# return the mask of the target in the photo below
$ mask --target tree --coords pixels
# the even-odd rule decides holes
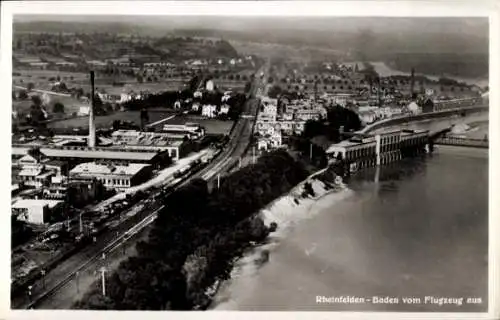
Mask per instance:
[[[27,89],[28,91],[32,91],[34,88],[34,83],[30,82],[27,84]]]
[[[137,74],[136,78],[138,83],[143,83],[143,76],[139,74]]]
[[[56,102],[53,107],[53,112],[56,113],[64,113],[64,105],[62,103],[58,102]]]
[[[269,97],[272,98],[277,98],[282,92],[281,86],[275,85],[271,87],[268,93]]]
[[[27,92],[24,90],[20,90],[19,93],[19,98],[20,100],[24,100],[28,98]]]

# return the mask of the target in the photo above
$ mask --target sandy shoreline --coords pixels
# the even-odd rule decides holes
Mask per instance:
[[[241,258],[237,259],[229,280],[215,284],[213,290],[217,291],[213,294],[213,300],[208,310],[237,310],[236,306],[231,302],[231,296],[230,291],[231,285],[241,277],[250,277],[256,273],[265,263],[260,262],[264,253],[269,253],[279,245],[280,240],[284,238],[291,228],[299,222],[314,216],[312,209],[313,205],[323,207],[339,201],[352,193],[343,182],[330,189],[325,188],[325,182],[313,178],[326,170],[324,169],[311,175],[292,189],[290,192],[277,199],[261,210],[258,215],[268,227],[273,222],[277,223],[278,229],[269,235],[265,243],[253,247],[246,252]],[[301,198],[305,182],[310,182],[315,193],[314,197]],[[322,210],[314,210],[314,212],[319,212]],[[299,203],[294,202],[297,198]],[[269,256],[272,258],[272,252]]]

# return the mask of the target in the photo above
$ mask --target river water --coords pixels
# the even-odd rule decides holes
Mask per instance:
[[[213,309],[227,310],[382,311],[402,311],[479,312],[487,310],[488,244],[488,151],[484,149],[438,146],[434,154],[417,159],[407,160],[385,167],[363,171],[352,177],[343,196],[331,194],[320,199],[302,213],[303,217],[299,219],[296,214],[290,214],[291,226],[270,238],[273,244],[268,262],[261,266],[256,265],[254,253],[248,254],[234,270],[232,280],[224,283],[214,300]],[[374,296],[399,298],[398,304],[366,302],[357,304],[341,303],[316,303],[317,296],[352,296],[370,299]],[[481,298],[482,303],[442,304],[423,303],[426,296],[458,298]],[[406,304],[401,301],[403,297],[421,298],[421,303]]]

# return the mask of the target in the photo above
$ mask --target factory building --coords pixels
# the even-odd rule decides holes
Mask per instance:
[[[150,148],[146,149],[136,148],[125,148],[99,147],[91,149],[87,147],[63,146],[58,147],[54,146],[44,146],[39,149],[45,156],[52,159],[66,161],[72,165],[84,162],[108,160],[109,161],[118,161],[149,164],[159,168],[169,163],[169,156],[167,150],[160,148]],[[26,155],[33,146],[25,145],[13,145],[12,150],[12,156],[17,157]]]
[[[90,162],[88,163],[83,163],[78,165],[70,171],[70,179],[95,179],[102,182],[105,187],[119,191],[123,191],[133,186],[140,184],[150,178],[152,174],[152,168],[150,165],[137,163],[119,164],[99,162]]]
[[[362,168],[383,165],[400,160],[402,158],[420,153],[426,150],[428,143],[428,131],[400,130],[374,135],[357,135],[348,140],[332,145],[327,149],[326,153],[330,164],[334,164],[342,162],[347,166],[349,171],[355,171]]]
[[[12,214],[16,216],[20,220],[30,223],[37,224],[44,224],[50,221],[51,215],[54,215],[64,210],[64,201],[57,200],[35,199],[21,199],[12,204]]]

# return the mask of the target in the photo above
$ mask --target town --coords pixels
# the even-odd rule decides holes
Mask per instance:
[[[429,78],[413,67],[403,75],[380,76],[375,63],[365,61],[313,59],[301,62],[238,52],[227,40],[176,36],[154,37],[105,33],[40,33],[23,31],[14,32],[12,86],[12,297],[13,308],[35,308],[51,295],[69,282],[78,281],[79,267],[105,257],[114,243],[125,242],[153,222],[164,207],[163,199],[197,180],[205,180],[210,190],[220,190],[232,174],[257,164],[273,154],[282,152],[313,171],[331,167],[341,181],[357,171],[432,152],[431,131],[401,127],[381,133],[371,129],[383,123],[452,112],[465,115],[464,108],[483,108],[488,102],[488,88],[444,77]],[[481,144],[488,140],[487,135],[477,139]]]

